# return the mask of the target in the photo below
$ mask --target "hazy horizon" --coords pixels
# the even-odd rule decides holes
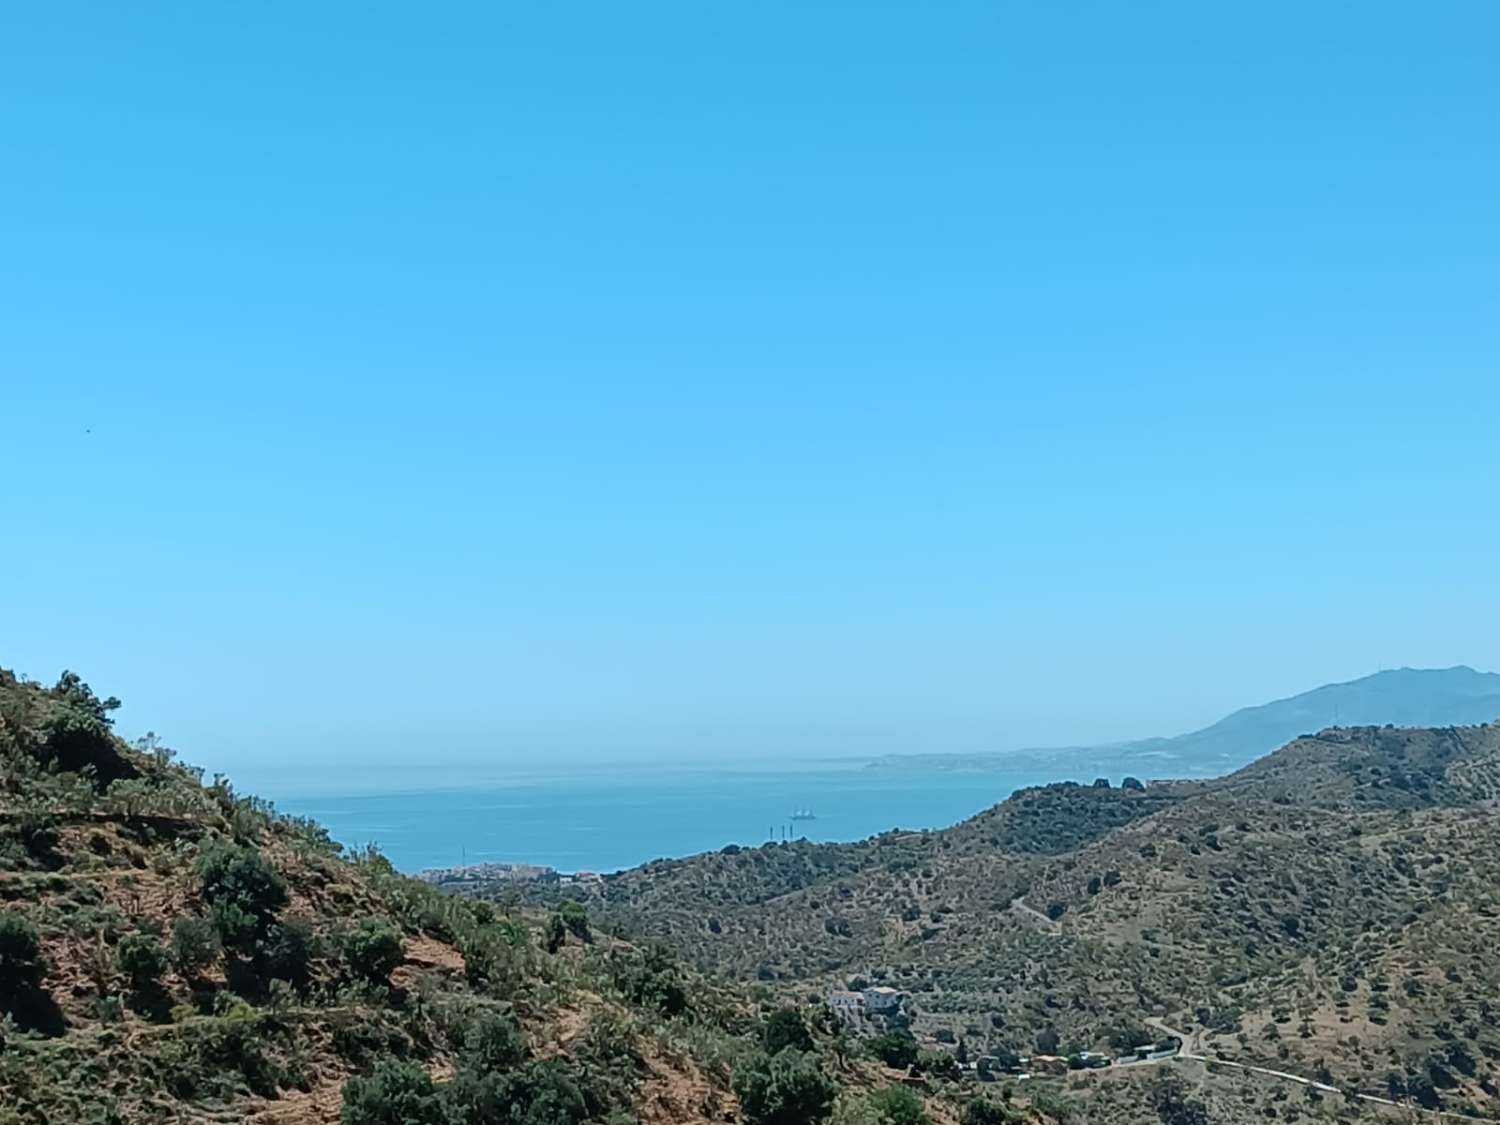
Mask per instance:
[[[964,2],[937,10],[898,5],[548,9],[459,3],[439,21],[390,5],[29,9],[8,16],[0,118],[12,175],[0,179],[0,297],[8,312],[0,384],[8,520],[1,660],[38,680],[70,667],[123,701],[121,731],[152,729],[209,770],[522,761],[843,757],[1096,743],[1193,730],[1239,708],[1398,665],[1500,667],[1500,602],[1496,589],[1500,319],[1494,309],[1500,147],[1486,143],[1500,99],[1492,55],[1500,8],[1470,1],[1418,13],[1406,5],[1090,8]]]

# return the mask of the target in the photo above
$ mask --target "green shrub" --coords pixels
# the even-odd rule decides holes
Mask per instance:
[[[1032,1106],[1045,1115],[1064,1125],[1073,1120],[1077,1109],[1073,1100],[1061,1091],[1047,1087],[1041,1087],[1031,1094]]]
[[[449,1120],[442,1099],[427,1072],[414,1063],[389,1061],[380,1064],[371,1076],[351,1078],[344,1084],[340,1122],[344,1125],[444,1125]]]
[[[39,756],[43,761],[59,770],[73,772],[89,768],[93,770],[96,784],[102,786],[113,780],[135,777],[139,773],[132,763],[122,755],[111,732],[112,721],[109,714],[121,705],[114,697],[101,701],[75,673],[65,672],[50,692],[55,705],[49,717],[42,723]]]
[[[17,822],[17,831],[22,844],[31,857],[44,860],[52,857],[58,841],[57,821],[55,817],[43,809],[27,808],[22,810]]]
[[[164,1051],[169,1083],[178,1096],[187,1098],[205,1096],[224,1098],[240,1095],[246,1090],[264,1097],[275,1096],[282,1074],[267,1051],[273,1026],[269,1015],[258,1012],[242,1001],[230,997],[217,1017],[182,1025]]]
[[[199,859],[197,869],[205,899],[213,905],[230,904],[259,921],[266,920],[288,902],[286,885],[272,865],[253,847],[221,844],[208,848]]]
[[[895,1030],[872,1037],[867,1041],[866,1046],[871,1055],[891,1067],[903,1069],[908,1068],[916,1062],[919,1053],[917,1042],[909,1031]]]
[[[526,1044],[514,1018],[506,1014],[487,1014],[477,1018],[464,1029],[462,1046],[465,1066],[482,1071],[510,1069],[523,1061],[528,1053]]]
[[[136,933],[126,936],[120,942],[116,951],[116,961],[120,970],[130,977],[133,987],[140,991],[160,986],[160,979],[168,967],[168,957],[159,940],[153,935]]]
[[[185,978],[189,979],[198,975],[216,962],[220,951],[220,935],[211,921],[194,916],[178,918],[173,924],[171,940],[171,957],[179,973]]]
[[[222,945],[229,948],[247,950],[253,947],[259,923],[255,915],[246,910],[237,902],[225,900],[212,903],[210,910],[210,924]]]
[[[525,978],[525,963],[523,951],[517,948],[500,927],[488,927],[462,942],[461,949],[464,960],[466,978],[471,985],[504,996],[513,992]]]
[[[404,960],[405,954],[403,940],[400,933],[386,921],[375,918],[366,918],[344,940],[343,952],[350,970],[357,976],[375,983],[387,982],[391,972]]]
[[[544,945],[548,953],[556,953],[563,944],[565,940],[567,929],[565,923],[559,914],[555,913],[548,917],[544,927]]]
[[[773,1056],[759,1055],[735,1072],[731,1083],[746,1121],[751,1125],[815,1125],[830,1116],[836,1088],[819,1064],[816,1056],[794,1050],[784,1050]]]
[[[1006,1109],[985,1097],[974,1097],[965,1104],[961,1118],[962,1125],[1006,1125],[1012,1119]]]
[[[462,1071],[447,1090],[451,1121],[456,1125],[488,1125],[492,1122],[504,1122],[510,1125],[579,1125],[604,1107],[590,1106],[587,1089],[568,1065],[558,1060],[551,1059],[532,1063],[511,1071],[480,1073],[470,1070]]]
[[[558,910],[558,914],[564,924],[580,941],[587,942],[591,940],[591,936],[586,909],[579,903],[569,900],[561,903]]]
[[[272,924],[258,945],[257,962],[261,975],[267,979],[277,979],[285,981],[299,989],[305,988],[311,978],[311,965],[316,953],[316,942],[311,923],[304,919],[294,918]]]
[[[801,1051],[813,1051],[814,1044],[800,1013],[795,1008],[781,1007],[768,1018],[762,1033],[762,1043],[767,1053],[773,1055],[788,1047]]]
[[[0,911],[0,992],[11,982],[19,984],[36,984],[46,971],[37,930],[27,917],[15,911]]]
[[[664,1015],[670,1016],[682,1013],[688,1006],[687,994],[680,982],[676,964],[669,953],[662,948],[653,946],[641,954],[619,958],[611,964],[616,985],[634,1004],[652,1007]]]
[[[879,1090],[868,1098],[875,1122],[879,1125],[928,1125],[929,1119],[923,1099],[907,1086],[890,1085]]]

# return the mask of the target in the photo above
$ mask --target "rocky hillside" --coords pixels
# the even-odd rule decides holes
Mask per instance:
[[[1323,730],[1220,780],[1137,786],[1065,784],[1027,790],[951,830],[878,837],[856,845],[775,844],[655,864],[608,878],[593,893],[590,908],[668,942],[703,967],[805,993],[863,977],[906,992],[916,1031],[931,1042],[1003,1054],[1041,1049],[1106,1050],[1148,1027],[1180,1032],[1195,1051],[1429,1109],[1441,1106],[1488,1117],[1500,1110],[1500,959],[1492,955],[1500,936],[1500,725],[1427,730],[1369,727]],[[537,883],[527,893],[540,903],[559,892]]]
[[[100,699],[74,675],[48,688],[0,671],[0,1122],[36,1125],[94,1122],[343,1122],[347,1125],[570,1125],[711,1121],[912,1125],[1045,1120],[1046,1091],[991,1106],[956,1085],[906,1075],[852,1054],[825,1012],[788,1010],[768,991],[726,986],[687,968],[661,950],[633,944],[601,930],[576,903],[551,911],[511,910],[447,895],[394,872],[377,853],[344,855],[316,824],[287,818],[217,778],[206,784],[152,736],[128,747],[110,729],[114,700]]]

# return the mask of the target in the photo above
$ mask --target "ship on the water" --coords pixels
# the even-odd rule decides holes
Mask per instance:
[[[809,808],[793,810],[790,819],[793,821],[808,821],[817,820],[816,816]]]

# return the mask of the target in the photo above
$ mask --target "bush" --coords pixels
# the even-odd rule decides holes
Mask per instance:
[[[246,910],[236,902],[223,900],[212,904],[210,908],[210,924],[220,944],[226,948],[247,950],[253,947],[259,923],[255,915]]]
[[[391,972],[405,959],[404,943],[400,933],[387,922],[376,918],[366,918],[344,940],[344,955],[350,969],[355,975],[375,983],[387,983]]]
[[[42,860],[51,860],[58,841],[57,819],[43,809],[28,808],[22,810],[17,823],[17,831],[22,844],[31,857]]]
[[[199,974],[217,961],[220,950],[220,937],[214,925],[208,920],[191,916],[177,919],[173,924],[171,942],[171,957],[179,973],[185,978],[191,978]]]
[[[232,1098],[242,1093],[241,1086],[263,1097],[274,1097],[283,1074],[267,1051],[272,1024],[269,1017],[239,1000],[232,1000],[223,1006],[219,1016],[182,1026],[164,1050],[169,1084],[180,1097],[203,1097]]]
[[[875,1036],[867,1041],[867,1048],[872,1056],[892,1067],[904,1069],[914,1064],[918,1056],[918,1046],[914,1037],[908,1031],[898,1030]]]
[[[573,933],[580,941],[589,942],[591,938],[587,913],[584,907],[578,903],[570,900],[561,903],[558,912],[561,919],[569,931]]]
[[[529,1064],[517,1070],[479,1074],[471,1070],[462,1071],[449,1088],[450,1120],[457,1125],[487,1125],[492,1122],[504,1122],[510,1125],[580,1125],[592,1115],[587,1092],[568,1065],[553,1059]]]
[[[265,978],[283,980],[299,989],[305,988],[311,978],[311,963],[315,955],[316,942],[311,923],[304,919],[290,919],[272,925],[259,945],[257,959],[261,973]]]
[[[444,1125],[448,1120],[442,1100],[428,1073],[416,1064],[408,1062],[384,1062],[377,1067],[371,1076],[351,1078],[344,1084],[340,1122],[344,1125]]]
[[[868,1099],[875,1121],[881,1125],[928,1125],[929,1119],[923,1099],[908,1087],[892,1085],[879,1090]]]
[[[121,705],[114,697],[101,701],[75,673],[65,671],[50,693],[56,706],[41,727],[42,739],[39,748],[41,760],[63,771],[78,771],[92,767],[97,784],[102,787],[111,781],[136,777],[139,771],[121,753],[111,732],[112,721],[109,713]]]
[[[519,1028],[513,1017],[503,1014],[487,1014],[476,1019],[464,1029],[462,1042],[464,1065],[479,1071],[504,1070],[514,1067],[524,1060],[528,1052]]]
[[[120,942],[116,951],[116,959],[119,969],[130,977],[133,986],[138,992],[160,986],[160,978],[168,969],[168,956],[158,939],[153,935],[137,933],[126,936]]]
[[[288,902],[285,883],[269,862],[253,847],[233,845],[218,845],[208,849],[199,859],[197,869],[205,899],[213,905],[229,904],[260,921],[266,920]]]
[[[0,913],[0,992],[11,982],[24,985],[36,984],[45,973],[45,963],[42,957],[37,930],[27,917],[17,912],[8,910]]]
[[[488,927],[464,941],[461,946],[466,977],[470,985],[501,995],[509,995],[525,978],[525,963],[524,952],[516,947],[499,927]]]
[[[619,959],[611,964],[616,985],[635,1004],[652,1007],[664,1015],[670,1016],[679,1014],[687,1009],[688,1003],[687,995],[678,978],[676,965],[669,953],[659,947],[652,947],[635,959]]]
[[[762,1036],[763,1046],[768,1054],[773,1055],[788,1047],[801,1051],[812,1051],[814,1047],[813,1039],[807,1029],[800,1013],[792,1007],[781,1007],[767,1019]]]
[[[984,1097],[976,1097],[967,1102],[964,1107],[961,1118],[962,1125],[1007,1125],[1011,1117],[1003,1107]]]
[[[836,1087],[823,1071],[815,1056],[794,1050],[784,1050],[774,1056],[760,1055],[734,1073],[732,1084],[746,1121],[751,1125],[815,1125],[830,1116]]]
[[[554,913],[548,917],[544,930],[544,944],[548,953],[555,953],[564,943],[567,930],[566,924],[559,914]]]

